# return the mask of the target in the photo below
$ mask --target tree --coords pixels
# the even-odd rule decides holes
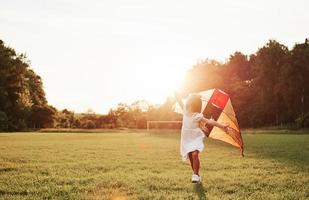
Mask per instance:
[[[309,73],[309,42],[307,38],[304,43],[296,44],[291,51],[289,62],[281,72],[282,83],[280,86],[280,91],[284,98],[283,98],[286,105],[286,114],[285,121],[290,121],[297,118],[297,122],[300,127],[308,126],[306,121],[309,121],[308,117],[309,115],[309,79],[308,81]]]
[[[57,110],[54,107],[47,105],[38,106],[40,105],[34,105],[31,112],[31,121],[34,129],[35,128],[44,128],[53,127],[55,118],[55,115]]]
[[[220,69],[221,71],[223,65],[219,62],[214,60],[205,59],[207,60],[201,61],[202,62],[196,64],[192,69],[188,70],[182,87],[183,89],[183,95],[187,95],[188,93],[197,92],[208,89],[217,88],[222,84],[222,78],[223,78],[220,74]]]
[[[5,112],[0,111],[0,131],[7,131],[8,129],[8,120],[7,116]]]
[[[252,66],[248,57],[240,52],[236,52],[232,55],[231,55],[228,61],[224,66],[224,70],[222,70],[221,74],[223,78],[223,83],[221,88],[228,93],[233,101],[234,108],[236,112],[241,126],[254,126],[255,122],[254,121],[254,117],[253,106],[248,106],[248,101],[252,104],[256,103],[255,99],[256,94],[252,88]]]
[[[9,131],[26,130],[33,122],[32,118],[33,113],[37,112],[37,107],[44,108],[46,111],[48,108],[47,101],[45,97],[45,93],[43,89],[43,84],[40,77],[30,68],[30,63],[27,58],[24,54],[16,54],[15,50],[11,48],[4,45],[3,41],[0,40],[0,110],[5,113],[7,120],[7,126]]]
[[[258,98],[258,103],[255,108],[258,115],[256,117],[262,120],[259,125],[278,125],[281,117],[282,111],[284,108],[282,104],[281,105],[282,98],[281,94],[277,88],[280,83],[280,72],[287,62],[289,57],[289,51],[287,47],[271,39],[265,46],[259,49],[255,55],[251,57],[252,61],[253,71],[253,90],[259,93]]]

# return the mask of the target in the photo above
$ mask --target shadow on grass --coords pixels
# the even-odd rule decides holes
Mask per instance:
[[[202,183],[197,183],[193,185],[193,189],[196,193],[198,195],[198,199],[200,200],[204,200],[208,199],[206,197],[206,192],[205,188],[204,188]]]

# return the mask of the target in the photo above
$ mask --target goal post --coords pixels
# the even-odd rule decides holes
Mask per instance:
[[[178,125],[177,128],[174,129],[176,129],[181,126],[182,122],[183,121],[159,121],[153,120],[151,121],[147,121],[147,131],[149,131],[151,127],[152,124],[156,124],[156,127],[158,130],[158,126],[161,124],[167,125],[170,124],[175,124],[175,128],[177,124]]]

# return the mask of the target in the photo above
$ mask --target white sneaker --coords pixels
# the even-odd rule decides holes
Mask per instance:
[[[201,177],[195,174],[193,174],[192,177],[191,181],[193,182],[191,183],[197,183],[201,182]]]

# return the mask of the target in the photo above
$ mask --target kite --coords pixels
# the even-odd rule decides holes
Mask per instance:
[[[208,131],[208,137],[228,143],[239,148],[242,156],[244,156],[243,151],[243,142],[239,126],[237,120],[229,95],[221,90],[217,89],[210,89],[212,90],[203,91],[198,93],[201,97],[202,103],[202,107],[201,112],[204,116],[204,117],[208,119],[212,119],[222,124],[229,124],[227,132],[220,128],[211,126],[206,124]],[[180,106],[177,104],[175,108],[175,112],[182,113]],[[183,99],[184,103],[187,99]]]

